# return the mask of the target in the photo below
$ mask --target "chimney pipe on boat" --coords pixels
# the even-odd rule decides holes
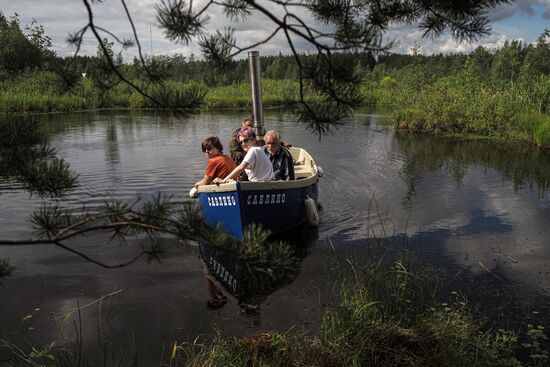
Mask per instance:
[[[259,139],[263,138],[265,134],[263,112],[262,108],[261,93],[260,66],[259,51],[248,51],[249,73],[251,85],[252,95],[252,101],[254,125],[255,132]]]

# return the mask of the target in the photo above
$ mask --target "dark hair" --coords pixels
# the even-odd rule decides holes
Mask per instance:
[[[212,136],[207,138],[202,142],[201,147],[203,152],[205,152],[208,147],[213,147],[217,148],[220,152],[220,154],[223,150],[223,147],[218,137]]]
[[[247,117],[243,119],[241,123],[241,127],[246,126],[244,125],[249,123],[248,122],[252,123],[253,125],[254,121],[252,117]]]

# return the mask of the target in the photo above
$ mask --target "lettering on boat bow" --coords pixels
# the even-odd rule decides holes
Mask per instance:
[[[234,196],[232,195],[223,194],[221,195],[208,195],[207,199],[208,201],[208,205],[211,206],[236,206],[236,201]]]
[[[247,205],[267,205],[280,204],[284,204],[286,200],[286,196],[285,193],[276,193],[278,194],[272,193],[274,194],[251,194],[247,195],[247,199],[246,201]]]
[[[237,292],[237,281],[236,277],[229,272],[221,263],[217,261],[214,257],[210,256],[209,259],[209,268],[219,280],[229,287],[232,292]]]

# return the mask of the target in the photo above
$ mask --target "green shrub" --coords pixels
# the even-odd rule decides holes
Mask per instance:
[[[17,76],[13,79],[4,81],[1,89],[15,93],[32,94],[37,94],[60,95],[67,92],[67,86],[61,77],[55,73],[47,71],[39,71],[23,75]]]
[[[550,116],[545,116],[541,121],[537,128],[533,133],[534,140],[539,147],[546,148],[550,148]]]
[[[133,109],[138,109],[146,107],[145,97],[141,94],[137,92],[132,92],[134,93],[131,93],[128,99],[128,106]]]

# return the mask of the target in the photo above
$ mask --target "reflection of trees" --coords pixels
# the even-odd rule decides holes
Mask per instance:
[[[396,136],[399,150],[403,152],[405,163],[403,170],[408,187],[407,197],[409,198],[415,195],[415,187],[421,178],[424,171],[431,171],[446,170],[460,184],[464,178],[468,165],[477,164],[485,166],[501,173],[504,179],[512,182],[514,190],[518,191],[526,187],[537,187],[539,195],[543,197],[547,195],[550,188],[550,156],[531,146],[509,143],[498,143],[483,141],[476,141],[420,135],[408,132],[396,131]]]
[[[106,148],[105,150],[106,154],[105,157],[110,167],[114,170],[120,161],[120,155],[118,141],[118,135],[117,126],[115,122],[110,122],[107,126],[106,136],[105,143]]]

